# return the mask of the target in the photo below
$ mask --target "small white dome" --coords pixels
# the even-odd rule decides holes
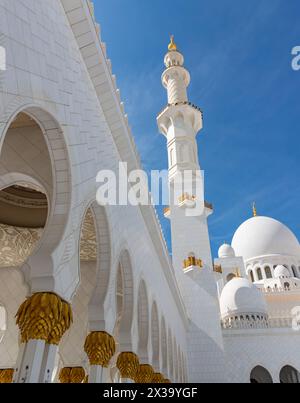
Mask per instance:
[[[272,218],[260,216],[257,216],[245,221],[237,230],[234,235],[232,242],[232,246],[235,250],[236,256],[241,256],[246,260],[260,256],[271,255],[279,255],[300,256],[300,248],[299,243],[296,237],[290,229],[280,222]]]
[[[274,277],[277,278],[290,278],[291,276],[288,269],[284,266],[283,265],[279,265],[275,268],[274,273]]]
[[[260,314],[267,315],[267,309],[263,294],[259,290],[255,285],[251,283],[245,278],[235,278],[228,282],[221,293],[220,302],[220,306],[221,314],[222,318],[232,315],[241,314]]]
[[[219,248],[218,253],[219,258],[235,257],[235,252],[231,245],[225,243]]]

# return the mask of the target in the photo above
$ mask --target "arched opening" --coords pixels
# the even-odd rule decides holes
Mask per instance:
[[[5,117],[7,124],[5,132],[1,134],[0,172],[1,210],[6,213],[2,218],[0,230],[0,267],[6,267],[25,268],[22,272],[25,276],[26,285],[31,285],[33,292],[51,289],[68,299],[67,290],[71,290],[71,283],[74,279],[65,270],[60,270],[60,281],[55,281],[55,273],[54,260],[50,257],[62,245],[71,209],[71,182],[70,163],[64,135],[58,122],[46,111],[34,106],[28,106],[10,116]],[[60,259],[67,265],[73,256],[69,253],[70,249],[66,248],[65,253]],[[24,284],[21,289],[16,292],[22,303],[28,294],[28,290],[24,291]],[[40,263],[47,260],[47,264]]]
[[[298,371],[293,367],[288,365],[288,366],[283,367],[280,372],[280,383],[300,383],[300,372]]]
[[[47,112],[38,107],[31,106],[25,108],[11,118],[7,118],[9,125],[1,143],[0,170],[0,190],[21,183],[25,183],[25,187],[28,187],[28,177],[31,189],[46,192],[48,203],[48,211],[47,224],[45,228],[44,242],[40,245],[39,249],[52,250],[58,246],[63,236],[70,209],[71,193],[71,184],[70,165],[63,132],[55,119]],[[42,221],[39,211],[30,214],[31,222],[39,216],[39,226]]]
[[[119,266],[117,274],[116,287],[116,324],[114,333],[116,337],[119,333],[120,329],[120,324],[122,319],[124,307],[124,284],[123,273],[121,267]]]
[[[267,279],[271,279],[272,278],[272,274],[271,269],[269,266],[266,266],[265,269],[265,274]]]
[[[262,272],[261,268],[257,268],[257,277],[259,281],[263,280]]]
[[[181,353],[180,348],[181,347],[177,346],[177,379],[178,383],[181,383],[182,381],[182,370]]]
[[[178,352],[177,345],[175,337],[173,339],[173,347],[174,365],[174,382],[178,383],[179,381],[179,367],[178,356]]]
[[[259,383],[257,384],[266,383],[273,383],[273,381],[271,375],[268,370],[261,366],[257,366],[253,369],[252,370],[250,376],[250,383]]]
[[[158,311],[156,302],[153,302],[151,312],[151,334],[152,354],[152,365],[155,370],[159,370],[159,339],[160,335],[159,330],[159,322]]]
[[[133,291],[134,287],[131,260],[128,251],[121,252],[117,273],[116,286],[116,320],[114,332],[115,338],[118,342],[117,346],[120,351],[133,351],[133,346],[131,334],[133,319],[133,312],[134,296]]]
[[[51,253],[58,247],[63,236],[69,212],[70,194],[70,179],[68,158],[63,134],[58,124],[52,116],[39,108],[31,107],[6,119],[7,127],[5,132],[1,134],[0,151],[0,269],[10,269],[0,271],[1,302],[7,307],[6,318],[10,338],[2,339],[0,355],[0,366],[9,362],[14,366],[18,355],[19,335],[15,323],[15,315],[19,307],[30,292],[28,285],[34,278],[38,278],[37,284],[33,289],[47,289],[53,286],[54,271],[51,264],[40,264],[41,256],[50,258]],[[70,286],[62,281],[57,288]],[[7,290],[13,290],[13,299]]]
[[[293,273],[293,277],[298,278],[297,268],[293,265],[294,266],[291,266],[292,271]]]
[[[6,133],[2,144],[0,158],[0,172],[1,176],[0,189],[0,267],[21,267],[29,257],[33,254],[45,228],[49,212],[49,201],[53,195],[53,168],[48,146],[41,128],[37,121],[27,114],[22,112],[13,119]]]
[[[162,317],[161,324],[161,345],[162,365],[162,371],[165,376],[168,376],[168,360],[167,341],[167,337],[166,326],[164,317]]]
[[[89,206],[84,215],[81,227],[79,246],[80,254],[80,281],[72,301],[73,319],[72,326],[60,344],[60,355],[65,367],[85,367],[86,361],[86,356],[83,348],[88,331],[89,318],[88,305],[95,287],[97,272],[97,264],[99,240],[96,229],[96,221],[92,210],[92,206]]]
[[[147,292],[145,281],[141,281],[139,288],[138,297],[138,354],[141,363],[148,364],[149,360],[148,353],[148,346],[149,324],[149,310]]]
[[[111,272],[111,241],[109,224],[105,208],[93,202],[90,207],[90,211],[87,216],[89,219],[84,221],[84,225],[82,229],[82,240],[80,248],[81,261],[90,261],[92,256],[94,262],[97,262],[96,266],[96,278],[94,284],[93,292],[88,305],[89,315],[89,323],[91,328],[102,330],[109,324],[109,328],[113,329],[114,323],[113,318],[110,324],[105,316],[104,306],[108,291]]]
[[[171,382],[174,378],[174,368],[173,363],[174,365],[173,348],[172,337],[170,329],[168,331],[168,369],[169,375]]]
[[[249,273],[249,277],[252,283],[254,283],[255,279],[254,281],[254,275],[252,270],[250,270]]]

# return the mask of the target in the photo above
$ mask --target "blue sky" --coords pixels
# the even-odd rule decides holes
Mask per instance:
[[[300,71],[293,71],[291,67],[291,51],[294,46],[300,46],[300,0],[175,0],[94,0],[97,21],[101,24],[102,40],[106,42],[108,51],[138,148],[145,169],[165,169],[167,165],[165,138],[157,132],[156,115],[167,103],[166,93],[161,84],[160,77],[163,70],[163,57],[166,52],[170,33],[174,34],[178,46],[185,57],[185,65],[191,73],[192,81],[189,90],[189,99],[204,111],[204,128],[197,137],[201,167],[205,172],[205,185],[206,199],[214,204],[214,215],[209,218],[209,225],[213,255],[216,256],[218,247],[224,241],[230,242],[237,227],[251,215],[251,203],[256,201],[259,214],[273,217],[285,223],[300,237]],[[170,245],[169,222],[161,216],[164,233]]]

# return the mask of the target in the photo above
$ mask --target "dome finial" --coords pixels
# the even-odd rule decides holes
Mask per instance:
[[[252,209],[253,213],[253,217],[257,217],[257,213],[256,202],[253,202]]]
[[[174,41],[174,35],[171,35],[170,38],[170,44],[168,46],[168,50],[171,51],[177,51],[177,46]]]

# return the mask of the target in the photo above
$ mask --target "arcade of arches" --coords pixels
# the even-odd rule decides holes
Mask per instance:
[[[6,361],[11,367],[0,369],[0,382],[45,382],[58,381],[64,383],[97,382],[183,382],[187,379],[184,353],[159,310],[156,301],[149,298],[146,281],[139,279],[138,297],[134,295],[131,257],[126,250],[121,251],[117,264],[116,273],[112,273],[111,264],[112,247],[110,230],[106,210],[93,201],[86,207],[79,229],[79,239],[78,280],[68,301],[61,298],[55,288],[49,288],[56,280],[52,273],[48,279],[46,266],[44,273],[36,272],[36,266],[43,259],[51,274],[51,263],[44,259],[46,254],[53,259],[52,253],[60,248],[60,241],[63,236],[62,224],[68,226],[64,213],[69,202],[68,164],[60,130],[50,116],[39,110],[17,113],[6,132],[0,155],[1,180],[0,203],[0,287],[1,291],[0,322],[0,340],[1,366]],[[68,248],[59,252],[66,261],[72,252],[72,241]],[[52,311],[50,323],[45,317],[47,303]],[[106,309],[115,322],[110,324],[105,314]],[[37,365],[41,366],[38,373],[30,369]],[[59,157],[55,161],[55,149],[60,149]],[[21,335],[20,345],[15,315]],[[61,264],[56,270],[68,270]],[[136,326],[136,335],[132,336],[132,327]],[[137,347],[133,339],[137,340]]]

